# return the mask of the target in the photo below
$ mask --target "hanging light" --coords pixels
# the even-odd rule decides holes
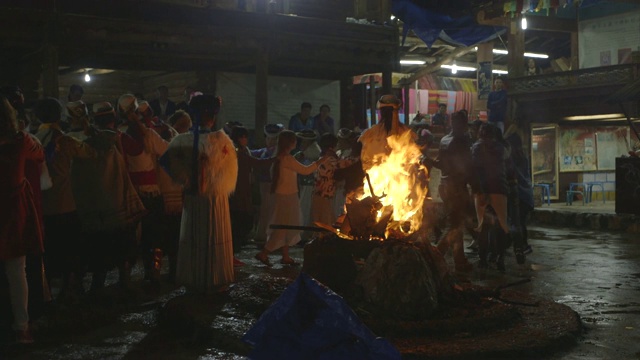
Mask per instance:
[[[471,66],[467,66],[449,65],[441,65],[441,68],[449,69],[452,70],[452,74],[455,66],[456,73],[458,71],[475,71],[478,69],[476,68]]]
[[[521,28],[522,30],[526,30],[527,28],[527,21],[526,17],[523,16],[521,20]]]
[[[85,70],[85,74],[84,78],[85,82],[89,82],[91,81],[91,77],[88,71],[89,70]]]

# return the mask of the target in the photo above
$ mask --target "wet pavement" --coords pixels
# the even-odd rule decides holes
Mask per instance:
[[[166,284],[158,289],[151,288],[141,280],[142,270],[137,266],[134,273],[135,289],[126,292],[112,285],[103,293],[70,306],[54,305],[50,314],[37,321],[35,327],[36,344],[30,346],[0,345],[0,359],[140,359],[151,358],[174,359],[241,359],[249,348],[240,341],[240,337],[251,325],[272,299],[269,294],[278,294],[299,272],[300,268],[277,265],[269,271],[252,258],[256,251],[254,246],[246,246],[238,256],[248,264],[238,270],[238,284],[233,291],[241,291],[242,304],[230,303],[227,295],[216,295],[199,300],[214,310],[204,321],[210,321],[212,330],[210,334],[181,336],[180,329],[170,329],[159,325],[158,309],[171,298],[184,294],[184,288],[175,289]],[[491,269],[482,271],[476,270],[466,275],[456,274],[461,280],[492,287],[514,282],[524,278],[531,278],[531,282],[517,286],[518,290],[551,299],[568,306],[580,314],[585,330],[575,346],[548,358],[554,360],[595,359],[640,359],[640,237],[636,234],[570,229],[530,227],[530,242],[534,250],[524,265],[517,265],[513,256],[506,258],[507,272],[503,274]],[[302,248],[292,249],[292,257],[302,262]],[[115,271],[108,280],[111,284],[118,279]],[[474,262],[474,253],[467,253]]]

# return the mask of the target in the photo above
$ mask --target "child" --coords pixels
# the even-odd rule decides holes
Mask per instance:
[[[300,204],[298,196],[297,174],[308,175],[317,170],[318,166],[324,163],[324,159],[320,159],[305,167],[289,153],[296,148],[296,136],[294,132],[285,129],[278,136],[275,162],[272,167],[273,174],[271,191],[275,194],[274,209],[270,224],[297,226],[302,225]],[[271,265],[267,254],[282,247],[282,255],[281,264],[290,265],[298,264],[289,255],[289,246],[297,244],[300,240],[300,230],[270,229],[268,233],[268,239],[262,251],[254,257],[267,266]]]
[[[334,224],[335,218],[333,208],[333,204],[336,193],[336,180],[334,176],[337,169],[344,168],[355,162],[353,159],[340,159],[336,153],[336,148],[338,141],[337,137],[332,134],[328,133],[321,136],[319,145],[322,151],[321,156],[326,157],[326,162],[319,166],[316,176],[312,200],[311,213],[312,221],[330,225]]]

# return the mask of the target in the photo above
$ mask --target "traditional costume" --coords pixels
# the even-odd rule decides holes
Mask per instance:
[[[154,130],[150,129],[139,119],[137,114],[138,106],[135,96],[131,94],[125,94],[120,97],[118,104],[122,117],[127,118],[128,124],[126,134],[130,136],[122,138],[126,164],[131,181],[138,193],[147,212],[141,221],[141,253],[145,267],[145,279],[159,281],[162,258],[162,250],[165,246],[165,232],[162,225],[164,218],[164,200],[158,183],[156,170],[157,166],[157,158],[165,152],[169,143],[163,139]],[[133,140],[133,144],[128,144],[129,140]]]
[[[70,126],[66,134],[67,135],[77,139],[83,141],[88,137],[86,133],[89,126],[89,118],[87,105],[83,101],[79,100],[79,101],[68,102],[66,105],[67,111],[69,115],[69,122]]]
[[[173,180],[186,186],[181,227],[176,282],[196,291],[204,293],[215,292],[221,286],[226,285],[234,281],[232,232],[228,198],[235,188],[238,171],[237,158],[233,142],[222,130],[213,132],[208,129],[200,129],[198,143],[198,170],[197,189],[192,189],[194,136],[192,132],[178,135],[171,142],[167,151],[161,160]]]
[[[127,281],[133,255],[135,254],[135,226],[146,211],[130,180],[122,153],[121,137],[128,136],[112,130],[104,129],[90,129],[91,135],[84,141],[98,152],[97,159],[75,159],[71,171],[73,192],[79,217],[85,237],[89,242],[89,270],[94,273],[92,288],[104,286],[104,278],[106,271],[116,265],[121,266],[121,281]],[[95,117],[108,115],[115,119],[114,110],[108,102],[94,105]]]
[[[334,211],[334,201],[337,189],[335,175],[336,170],[348,167],[356,161],[353,159],[340,159],[333,149],[327,149],[323,155],[329,159],[319,166],[317,171],[312,200],[311,217],[313,222],[320,222],[327,225],[332,225],[336,218]]]
[[[45,228],[45,262],[48,275],[61,275],[64,281],[63,292],[72,289],[80,290],[83,272],[83,243],[78,225],[79,221],[76,205],[72,190],[71,177],[71,171],[72,161],[77,158],[91,159],[97,156],[96,151],[85,143],[64,134],[60,128],[58,122],[50,123],[44,119],[45,123],[41,125],[36,136],[44,147],[46,162],[52,182],[52,187],[42,192],[43,211]]]

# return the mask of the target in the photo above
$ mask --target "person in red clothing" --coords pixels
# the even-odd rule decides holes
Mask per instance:
[[[9,285],[12,311],[14,319],[13,327],[16,332],[16,340],[21,343],[32,343],[33,339],[29,331],[28,298],[28,288],[25,269],[26,265],[26,254],[41,254],[43,250],[41,227],[36,213],[31,186],[25,176],[25,163],[30,160],[42,162],[44,158],[42,146],[26,133],[19,131],[15,111],[6,98],[0,97],[0,173],[4,174],[0,179],[0,259],[5,269]]]
[[[156,168],[157,160],[168,148],[168,142],[161,137],[156,131],[147,127],[139,113],[138,104],[134,94],[123,94],[118,101],[118,110],[121,119],[127,119],[127,129],[126,133],[134,143],[135,151],[129,151],[123,139],[124,154],[129,176],[144,206],[148,213],[141,219],[141,228],[140,251],[145,267],[145,279],[157,284],[160,280],[160,272],[162,265],[163,251],[166,246],[165,232],[161,226],[164,212],[164,202],[157,178]]]

